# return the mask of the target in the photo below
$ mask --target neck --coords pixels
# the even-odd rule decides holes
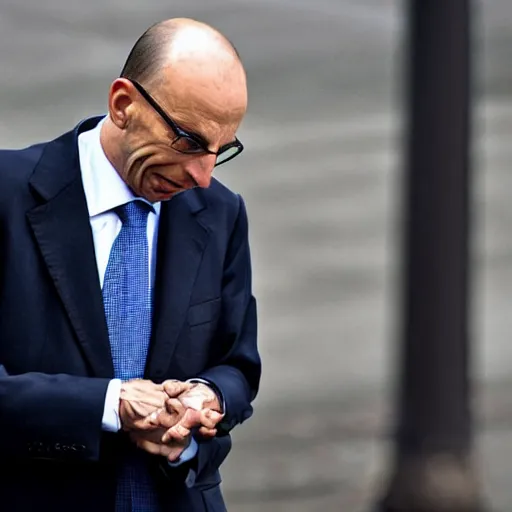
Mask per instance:
[[[119,149],[121,148],[117,127],[112,122],[108,115],[101,128],[100,135],[100,143],[107,158],[118,174],[121,175],[120,170],[122,167]]]

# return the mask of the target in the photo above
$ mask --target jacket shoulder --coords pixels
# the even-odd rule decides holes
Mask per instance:
[[[203,196],[207,203],[209,208],[233,210],[237,213],[240,206],[241,196],[237,193],[231,190],[217,179],[212,179],[212,181],[209,188],[205,189],[201,189]]]
[[[241,210],[245,211],[243,200],[239,194],[233,191],[216,179],[212,179],[210,187],[206,189],[199,189],[202,197],[207,206],[207,210],[211,219],[213,219],[213,225],[217,226],[224,225],[229,230],[233,229]]]
[[[21,149],[0,149],[0,197],[12,195],[20,187],[26,188],[28,181],[41,157],[47,143],[41,143]]]

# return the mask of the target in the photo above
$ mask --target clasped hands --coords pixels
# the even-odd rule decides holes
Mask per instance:
[[[135,379],[122,383],[121,389],[119,411],[122,429],[128,433],[133,442],[140,448],[152,454],[166,457],[171,462],[175,462],[190,443],[192,430],[196,429],[199,436],[207,439],[215,436],[217,423],[222,419],[221,406],[216,394],[208,385],[201,383],[193,383],[171,380],[156,384],[149,380]]]

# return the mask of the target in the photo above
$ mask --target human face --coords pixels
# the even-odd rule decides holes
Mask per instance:
[[[209,112],[204,105],[193,105],[193,101],[188,101],[195,115],[188,114],[185,108],[176,108],[176,118],[168,114],[169,108],[164,108],[164,102],[160,102],[141,85],[133,81],[129,81],[129,86],[133,87],[134,101],[137,106],[131,128],[123,139],[122,151],[124,156],[121,174],[134,193],[153,202],[168,200],[177,193],[197,186],[205,188],[209,187],[214,167],[231,159],[243,150],[243,146],[235,136],[235,132],[241,120],[240,109],[235,115],[219,116],[217,112]]]
[[[193,155],[204,154],[208,154],[217,155],[215,166],[218,166],[231,160],[242,152],[244,148],[241,142],[235,136],[235,140],[220,147],[216,152],[208,149],[208,142],[199,134],[188,132],[177,125],[175,122],[158,103],[145,89],[141,84],[134,80],[129,80],[144,98],[160,116],[176,136],[171,145],[174,150],[180,153]]]

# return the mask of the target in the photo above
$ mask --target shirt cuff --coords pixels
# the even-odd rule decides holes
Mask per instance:
[[[182,453],[177,461],[172,462],[168,461],[168,464],[172,467],[176,467],[191,460],[196,456],[198,449],[198,445],[195,439],[191,436],[191,441],[189,445]]]
[[[109,382],[106,393],[104,411],[102,421],[102,430],[109,432],[118,432],[121,428],[121,422],[119,416],[119,407],[121,387],[121,379],[114,379]]]

